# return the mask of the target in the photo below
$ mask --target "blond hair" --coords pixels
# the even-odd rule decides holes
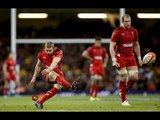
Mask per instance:
[[[46,42],[45,45],[46,48],[49,48],[54,47],[54,43],[52,42]]]

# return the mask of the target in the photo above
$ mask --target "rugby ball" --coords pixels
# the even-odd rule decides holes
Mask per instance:
[[[154,63],[156,59],[156,54],[153,52],[148,52],[148,53],[144,55],[143,60],[143,64],[149,65]]]
[[[33,101],[37,101],[38,99],[38,95],[34,95],[36,94],[32,95],[32,99]]]

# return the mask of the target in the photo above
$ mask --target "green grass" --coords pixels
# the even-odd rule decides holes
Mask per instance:
[[[5,99],[1,96],[0,97],[0,111],[7,111],[16,112],[14,111],[33,112],[52,111],[64,111],[68,112],[73,111],[77,112],[78,111],[85,111],[83,112],[92,111],[100,111],[107,112],[111,112],[131,111],[137,111],[141,112],[146,111],[160,111],[160,95],[149,95],[145,96],[141,95],[128,95],[128,99],[131,106],[121,106],[121,101],[119,97],[114,95],[99,97],[103,100],[99,101],[89,101],[89,96],[81,96],[75,95],[77,96],[57,96],[53,97],[44,103],[44,109],[42,110],[37,110],[34,104],[34,101],[32,101],[31,96],[23,96],[18,98],[12,97]]]

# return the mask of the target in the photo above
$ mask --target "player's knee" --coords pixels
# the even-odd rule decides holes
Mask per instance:
[[[58,84],[54,84],[53,87],[58,89],[59,91],[62,87],[62,85],[61,85],[57,83]]]
[[[120,80],[125,82],[127,79],[127,70],[125,69],[120,69],[119,71],[118,69],[118,73],[120,76]]]
[[[127,70],[125,69],[120,69],[119,71],[118,69],[118,74],[121,76],[127,77]]]
[[[129,73],[129,77],[134,80],[138,80],[138,70],[134,70],[127,72]]]
[[[10,88],[14,89],[16,85],[14,80],[11,80],[9,85],[10,87]]]
[[[48,81],[52,83],[53,82],[55,82],[56,78],[56,77],[53,71],[51,71],[48,76]]]
[[[120,79],[121,81],[126,82],[127,80],[127,76],[121,76]]]

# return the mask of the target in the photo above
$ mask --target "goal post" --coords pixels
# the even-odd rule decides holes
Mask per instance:
[[[40,39],[18,39],[16,40],[16,44],[38,44],[48,42],[52,42],[56,44],[87,44],[94,43],[95,38],[94,40],[94,38],[92,39],[85,39],[81,38],[83,39],[79,38],[78,39],[76,38],[65,38],[67,39],[63,38],[65,39],[60,38],[54,39],[46,39],[42,38]],[[110,40],[109,38],[102,38],[102,43],[107,43],[108,44]]]

